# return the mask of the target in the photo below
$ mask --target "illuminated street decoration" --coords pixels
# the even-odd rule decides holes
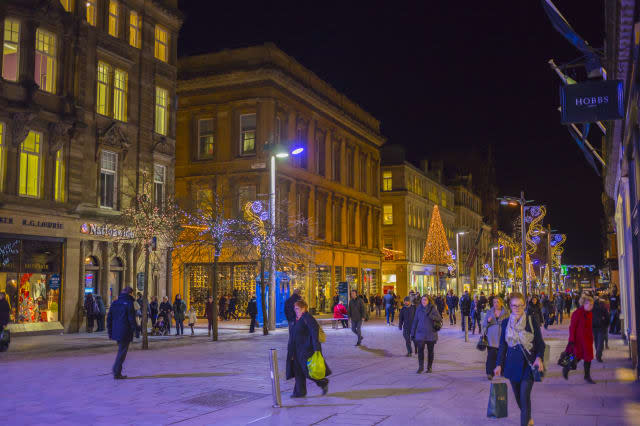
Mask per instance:
[[[453,266],[454,262],[448,243],[445,231],[440,216],[438,205],[435,205],[433,210],[426,242],[422,259],[422,263],[427,264],[439,265],[443,265]]]
[[[545,233],[545,231],[541,224],[546,214],[546,208],[543,204],[539,206],[525,206],[525,223],[529,224],[526,235],[527,249],[527,254],[532,255],[536,252],[540,239],[539,234]]]

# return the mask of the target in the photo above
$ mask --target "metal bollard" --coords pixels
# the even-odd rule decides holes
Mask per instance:
[[[281,408],[282,406],[279,377],[277,357],[277,350],[273,348],[270,351],[270,375],[272,387],[272,391],[273,403],[272,407],[277,408]]]
[[[463,324],[465,331],[465,342],[467,342],[469,341],[468,334],[469,323],[468,322],[468,316],[464,316],[463,314]]]

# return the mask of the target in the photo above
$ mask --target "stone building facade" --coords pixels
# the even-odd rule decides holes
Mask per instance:
[[[370,295],[380,290],[381,246],[380,224],[382,215],[379,191],[380,147],[384,142],[377,120],[272,44],[185,58],[179,61],[178,103],[178,135],[176,159],[176,193],[179,199],[194,200],[216,194],[225,199],[225,213],[227,217],[242,215],[241,207],[246,201],[265,200],[269,193],[269,153],[265,151],[265,143],[274,142],[289,146],[300,143],[305,150],[299,155],[277,160],[276,194],[278,209],[276,220],[289,220],[300,216],[308,219],[308,225],[297,231],[310,240],[309,261],[292,267],[287,278],[292,286],[301,288],[312,309],[325,312],[331,309],[331,299],[337,292],[339,282],[348,282],[350,286]],[[220,292],[225,295],[237,294],[241,310],[246,299],[255,291],[256,263],[230,257],[224,249],[220,262]],[[174,292],[182,292],[190,302],[201,307],[207,294],[211,265],[207,259],[178,260],[174,264]]]
[[[114,231],[109,222],[115,219],[147,178],[153,181],[155,202],[161,203],[172,190],[175,142],[175,123],[176,41],[182,20],[175,0],[5,0],[0,5],[0,35],[4,47],[0,66],[0,290],[8,293],[12,311],[12,328],[17,332],[78,331],[83,328],[83,297],[90,292],[101,295],[107,308],[123,286],[135,286],[142,268],[139,248],[126,241],[114,242],[106,237]],[[162,254],[154,266],[150,293],[162,295],[169,291],[167,256]]]

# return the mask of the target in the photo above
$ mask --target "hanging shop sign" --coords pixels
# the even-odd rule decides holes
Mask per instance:
[[[102,224],[104,225],[89,223],[85,223],[81,225],[80,232],[88,235],[105,236],[115,238],[122,238],[131,239],[135,238],[135,233],[130,230],[125,230],[117,228],[108,225]]]
[[[53,290],[56,290],[60,288],[61,282],[60,275],[58,274],[52,274],[50,278],[49,279],[49,288]]]
[[[581,83],[561,86],[560,94],[561,116],[561,123],[582,123],[621,119],[624,115],[624,93],[622,80],[607,80],[603,81],[589,81]]]

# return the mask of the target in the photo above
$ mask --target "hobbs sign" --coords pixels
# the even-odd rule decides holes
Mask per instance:
[[[561,119],[562,123],[580,123],[602,121],[619,119],[623,118],[624,113],[623,84],[622,80],[610,80],[608,81],[590,81],[582,83],[562,86],[560,94],[562,117]]]

